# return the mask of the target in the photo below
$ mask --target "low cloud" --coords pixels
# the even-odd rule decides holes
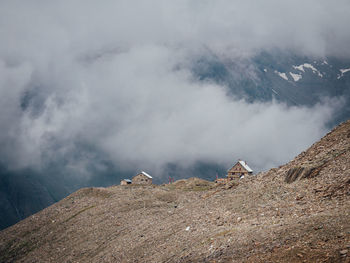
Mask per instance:
[[[96,6],[94,1],[47,3],[40,1],[29,1],[19,4],[19,0],[0,3],[0,37],[5,40],[0,48],[0,116],[2,132],[0,136],[0,155],[2,163],[14,169],[26,167],[42,167],[48,162],[62,158],[68,159],[64,166],[81,174],[89,174],[87,166],[99,160],[99,153],[122,169],[149,169],[159,176],[167,164],[175,163],[187,168],[198,161],[218,163],[227,166],[239,158],[244,158],[257,169],[264,169],[287,161],[322,136],[337,102],[331,101],[311,107],[288,107],[275,101],[268,103],[250,103],[227,95],[226,87],[195,79],[192,74],[192,58],[208,48],[217,54],[233,57],[252,54],[258,50],[272,48],[297,49],[301,52],[319,56],[335,55],[342,50],[348,55],[344,43],[349,43],[350,36],[345,29],[349,6],[345,0],[333,5],[328,1],[294,2],[268,1],[264,4],[251,5],[245,1],[219,1],[214,3],[207,1],[178,1],[174,2],[154,1],[146,4],[130,1],[107,1]],[[95,151],[85,151],[77,145],[84,145]]]

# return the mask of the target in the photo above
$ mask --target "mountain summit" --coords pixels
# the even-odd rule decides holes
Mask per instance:
[[[194,178],[178,181],[172,184],[159,186],[153,185],[143,186],[139,185],[115,186],[104,188],[83,188],[59,202],[1,232],[0,239],[0,262],[7,262],[260,262],[348,262],[350,255],[350,120],[336,128],[286,165],[225,185],[216,185],[212,182]]]

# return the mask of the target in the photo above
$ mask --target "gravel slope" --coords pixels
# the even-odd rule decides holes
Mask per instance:
[[[350,121],[338,127],[289,163],[285,165],[232,184],[219,185],[196,178],[178,181],[171,185],[153,186],[115,186],[107,188],[88,188],[82,189],[57,203],[7,229],[0,232],[0,262],[350,262]]]

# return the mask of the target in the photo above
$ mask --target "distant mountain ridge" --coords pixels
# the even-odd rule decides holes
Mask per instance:
[[[303,105],[310,106],[320,103],[325,97],[334,98],[340,98],[344,99],[344,105],[336,112],[331,124],[331,126],[336,125],[350,118],[350,59],[330,58],[315,58],[304,56],[299,56],[292,53],[275,51],[271,52],[264,51],[252,57],[239,59],[228,59],[219,57],[212,54],[206,57],[199,58],[193,66],[194,75],[203,81],[213,81],[218,84],[227,86],[231,95],[239,98],[243,98],[250,102],[259,101],[271,101],[272,99],[292,105],[299,106]]]

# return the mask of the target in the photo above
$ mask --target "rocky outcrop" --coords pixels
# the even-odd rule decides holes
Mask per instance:
[[[303,152],[299,155],[293,160],[289,163],[281,168],[280,170],[285,173],[285,180],[287,183],[291,183],[299,179],[309,178],[318,176],[320,172],[328,166],[333,164],[336,159],[348,154],[350,147],[350,121],[348,121],[343,123],[334,129],[330,132],[318,142],[312,145],[308,150]]]

